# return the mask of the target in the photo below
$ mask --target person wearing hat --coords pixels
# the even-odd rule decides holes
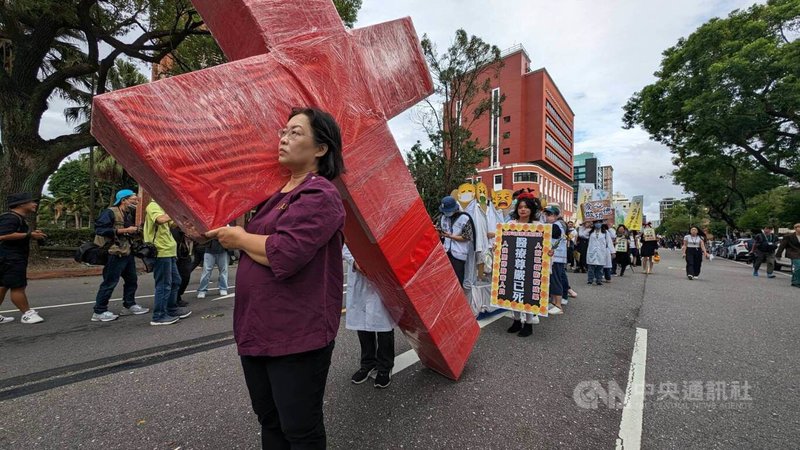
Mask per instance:
[[[0,215],[0,305],[4,300],[9,290],[12,303],[22,312],[21,322],[25,324],[31,324],[43,322],[43,318],[34,310],[30,308],[25,291],[27,284],[27,269],[31,239],[40,240],[46,238],[45,233],[38,229],[31,231],[25,218],[36,213],[38,204],[29,193],[17,193],[7,196],[7,204],[9,211]],[[0,315],[0,324],[11,322],[14,318]]]
[[[117,192],[113,204],[101,212],[95,223],[95,244],[101,247],[108,245],[108,260],[102,272],[103,280],[97,292],[91,322],[106,322],[115,320],[120,316],[108,310],[109,300],[120,279],[124,279],[122,315],[137,315],[146,314],[150,310],[137,304],[135,300],[135,295],[138,284],[135,259],[131,251],[131,238],[140,232],[135,223],[135,210],[139,200],[134,191],[126,188]]]
[[[443,239],[443,244],[461,286],[463,286],[465,276],[466,262],[470,254],[472,237],[471,219],[469,215],[459,211],[459,206],[456,200],[452,196],[447,196],[442,199],[439,209],[442,215],[440,221],[439,229],[440,235]]]

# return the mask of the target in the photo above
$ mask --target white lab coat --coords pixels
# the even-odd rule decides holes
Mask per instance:
[[[611,254],[615,252],[615,248],[610,234],[594,230],[591,230],[590,233],[586,233],[585,229],[581,227],[580,232],[583,237],[588,237],[587,260],[587,265],[599,265],[604,267],[611,267]]]
[[[348,287],[346,298],[346,329],[360,331],[384,332],[391,331],[396,325],[385,307],[379,294],[373,283],[360,272],[354,269],[354,258],[348,248],[344,245],[343,252],[343,258],[348,265],[347,276]]]

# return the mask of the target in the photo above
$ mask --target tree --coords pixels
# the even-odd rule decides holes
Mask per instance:
[[[465,180],[476,173],[475,166],[483,161],[488,154],[486,150],[489,143],[481,143],[472,136],[471,128],[480,120],[492,114],[499,115],[504,96],[493,99],[491,95],[492,78],[497,78],[503,63],[499,48],[459,29],[456,33],[454,42],[443,54],[439,54],[433,42],[425,34],[421,42],[423,51],[434,81],[434,98],[425,100],[417,110],[416,119],[429,138],[432,146],[424,150],[418,142],[407,156],[407,163],[429,213],[432,217],[437,214],[439,201]]]
[[[634,94],[625,107],[624,123],[627,129],[640,124],[654,139],[670,147],[679,166],[687,159],[695,156],[716,159],[725,153],[737,159],[748,159],[772,173],[800,182],[800,157],[798,132],[800,128],[800,42],[796,38],[800,25],[800,3],[795,0],[770,0],[765,4],[755,5],[744,11],[736,10],[724,19],[713,19],[701,26],[687,38],[681,38],[676,45],[665,51],[660,70],[655,73],[657,81]]]
[[[0,66],[0,200],[0,207],[4,207],[7,193],[15,191],[40,192],[45,181],[65,157],[78,150],[97,144],[83,121],[72,133],[49,139],[41,138],[39,128],[49,102],[57,96],[79,106],[89,105],[92,95],[106,92],[110,73],[119,57],[149,63],[157,63],[188,36],[208,33],[201,28],[203,22],[187,1],[172,1],[172,21],[169,27],[155,27],[147,20],[148,7],[165,3],[170,0],[78,0],[67,2],[56,0],[17,0],[0,2],[0,38],[10,43],[14,62]]]
[[[189,0],[24,0],[0,1],[0,41],[5,49],[11,49],[12,58],[4,59],[0,65],[0,209],[5,208],[6,194],[19,191],[40,192],[48,176],[54,172],[65,157],[81,149],[97,145],[88,128],[91,98],[113,88],[114,70],[125,69],[116,62],[124,60],[155,64],[177,55],[187,38],[199,36],[210,38],[202,20]],[[66,110],[70,119],[79,122],[73,133],[46,140],[40,136],[39,129],[49,101],[58,96],[79,108]],[[342,0],[337,2],[346,23],[354,23],[361,0]],[[209,57],[204,60],[206,65],[221,62]],[[202,60],[200,53],[196,52],[183,59],[195,58]]]
[[[159,77],[167,77],[187,73],[227,62],[225,55],[212,36],[208,35],[193,35],[186,38],[180,47],[171,52],[166,61],[162,61],[159,72]],[[334,4],[346,27],[352,28],[357,20],[357,16],[362,4],[362,0],[334,0]],[[169,21],[168,15],[165,21]]]
[[[716,159],[697,155],[688,156],[681,160],[673,174],[674,181],[682,186],[685,192],[694,194],[693,201],[707,208],[710,218],[724,222],[732,229],[739,228],[737,220],[747,206],[748,199],[783,184],[783,178],[773,174],[747,158],[740,155],[732,156],[722,152]]]

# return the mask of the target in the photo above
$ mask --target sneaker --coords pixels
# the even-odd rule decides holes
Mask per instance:
[[[568,296],[572,298],[577,298],[578,294],[573,289],[569,289],[568,292]]]
[[[175,304],[179,307],[186,307],[190,304],[189,303],[182,299],[178,299]]]
[[[111,321],[116,320],[119,316],[109,311],[107,311],[100,314],[94,313],[91,318],[91,321],[98,322],[107,322]]]
[[[758,277],[759,275],[759,273],[755,271],[754,270],[753,275],[754,277]]]
[[[539,315],[534,315],[532,320],[531,320],[530,324],[537,324],[537,326],[540,322],[540,320],[538,316]]]
[[[12,317],[8,317],[0,315],[0,324],[4,323],[8,323],[13,321],[16,320]]]
[[[180,319],[184,319],[189,317],[192,313],[193,312],[184,308],[177,308],[171,316],[176,317]]]
[[[370,369],[360,368],[351,378],[351,382],[356,385],[364,383],[368,379],[370,375],[375,369]]]
[[[154,326],[165,325],[169,325],[177,323],[180,319],[179,317],[167,316],[166,316],[161,319],[157,320],[151,320],[150,325]]]
[[[548,313],[551,315],[556,315],[563,314],[563,311],[559,308],[553,305],[552,307],[548,309]]]
[[[30,309],[21,316],[21,322],[25,324],[33,324],[43,322],[44,320],[34,309]]]
[[[700,279],[699,276],[700,275],[695,275],[693,278],[696,280]]]
[[[767,278],[772,279],[772,278],[776,278],[776,275],[772,274],[767,274]]]
[[[691,275],[687,275],[687,277],[689,280],[693,280],[694,278],[695,277]]]
[[[593,283],[593,281],[588,281],[587,283],[588,285],[592,285]]]
[[[226,290],[220,290],[220,296],[226,296],[228,295],[228,291]]]
[[[568,299],[566,298],[562,298],[561,302],[563,306],[564,305],[565,305],[569,303]]]
[[[205,291],[201,291],[197,293],[197,297],[198,299],[202,299],[206,298],[206,293]]]
[[[532,335],[533,330],[532,323],[528,323],[524,324],[522,329],[517,335],[520,337],[527,337],[531,335]]]
[[[374,387],[381,389],[389,387],[391,383],[391,376],[389,372],[379,372],[375,378]]]
[[[508,333],[515,333],[521,330],[522,328],[522,324],[521,320],[514,320],[511,326],[507,330]]]
[[[148,313],[150,310],[141,306],[137,304],[133,304],[130,308],[123,308],[120,313],[119,316],[130,315],[139,315]]]
[[[598,286],[602,286],[603,284],[603,282],[599,281],[598,280],[595,284]]]

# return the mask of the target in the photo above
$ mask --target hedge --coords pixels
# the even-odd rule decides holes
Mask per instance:
[[[77,229],[43,228],[42,230],[48,237],[45,242],[45,245],[49,247],[77,247],[84,242],[94,240],[94,230],[89,228]]]

